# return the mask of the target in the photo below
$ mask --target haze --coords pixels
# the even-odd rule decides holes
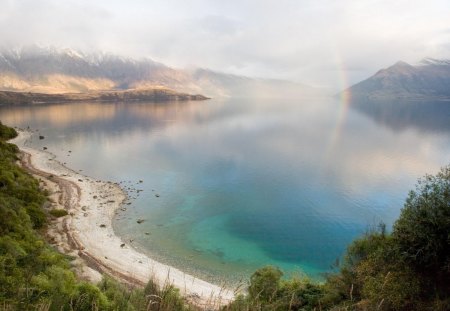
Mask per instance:
[[[368,77],[381,68],[389,66],[399,60],[415,63],[424,57],[450,58],[450,1],[348,1],[304,1],[284,0],[272,1],[250,0],[232,1],[182,0],[160,1],[86,1],[26,0],[22,1],[2,0],[0,15],[0,41],[3,48],[14,48],[34,44],[64,48],[68,47],[87,52],[100,51],[138,58],[147,57],[173,67],[183,68],[200,67],[242,75],[290,80],[339,90]]]

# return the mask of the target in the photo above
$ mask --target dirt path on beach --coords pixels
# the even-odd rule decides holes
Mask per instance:
[[[65,253],[73,256],[75,255],[82,260],[84,264],[95,271],[78,271],[81,277],[93,282],[100,280],[96,271],[110,275],[124,283],[133,286],[145,286],[145,283],[136,278],[131,277],[122,273],[115,271],[98,260],[85,249],[80,241],[77,240],[69,226],[67,217],[64,217],[53,221],[53,225],[48,232],[49,242]],[[39,179],[44,188],[48,190],[53,201],[53,208],[69,210],[75,205],[80,205],[81,189],[76,183],[35,168],[32,164],[30,154],[23,151],[20,158],[20,165],[33,175]]]

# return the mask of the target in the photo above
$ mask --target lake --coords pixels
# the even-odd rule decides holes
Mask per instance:
[[[450,116],[449,103],[421,103],[397,105],[393,103],[375,109],[369,104],[355,109],[337,99],[325,98],[300,99],[228,99],[191,102],[157,103],[84,103],[4,107],[0,108],[0,119],[4,124],[35,129],[46,139],[33,138],[35,148],[46,148],[69,167],[96,178],[119,182],[130,197],[131,203],[113,219],[116,232],[126,240],[134,239],[133,245],[154,258],[214,282],[234,282],[247,278],[256,269],[265,265],[276,265],[289,274],[298,273],[319,279],[322,273],[330,271],[351,241],[383,222],[390,228],[397,217],[409,190],[413,189],[417,179],[427,173],[434,173],[450,162]]]

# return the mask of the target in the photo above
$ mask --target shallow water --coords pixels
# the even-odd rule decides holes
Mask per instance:
[[[421,175],[435,172],[442,166],[450,163],[450,130],[426,119],[434,116],[424,114],[423,105],[418,115],[414,115],[414,106],[407,106],[405,112],[393,114],[388,111],[354,110],[334,99],[270,100],[231,99],[183,103],[84,103],[0,108],[0,120],[6,124],[37,129],[46,139],[34,138],[33,145],[40,148],[46,147],[68,166],[93,177],[119,182],[129,194],[131,203],[114,221],[117,233],[157,259],[212,281],[236,281],[249,276],[256,268],[269,264],[276,265],[289,273],[305,273],[315,278],[330,269],[351,241],[382,221],[390,227],[398,216],[406,195]],[[441,117],[449,112],[447,105],[433,107]]]

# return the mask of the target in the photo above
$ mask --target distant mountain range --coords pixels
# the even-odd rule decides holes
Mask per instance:
[[[81,93],[92,93],[94,98],[114,98],[120,101],[123,97],[137,100],[153,96],[175,96],[176,92],[179,99],[184,98],[189,94],[200,94],[210,97],[285,97],[295,98],[323,93],[323,91],[301,84],[280,80],[260,79],[222,73],[206,69],[195,69],[189,70],[175,69],[147,58],[138,60],[105,53],[86,54],[70,49],[45,48],[34,46],[13,50],[0,50],[0,91],[28,92],[44,94]],[[450,99],[450,60],[439,60],[427,58],[416,65],[399,62],[390,67],[379,71],[371,77],[352,86],[342,93],[349,93],[354,100],[366,99],[371,100],[407,99],[422,100]],[[14,98],[14,94],[3,94],[0,98]],[[42,99],[48,98],[40,96],[23,97],[24,98]],[[78,97],[67,97],[68,102]],[[107,96],[104,92],[113,92]]]
[[[115,55],[102,53],[85,54],[71,49],[44,48],[33,46],[16,50],[6,50],[0,51],[0,90],[5,91],[45,93],[46,94],[75,93],[133,90],[144,90],[165,88],[185,93],[202,94],[210,97],[227,96],[238,97],[242,96],[263,97],[278,96],[297,96],[301,94],[317,93],[315,89],[301,84],[277,80],[258,79],[215,72],[207,69],[183,70],[175,69],[149,59],[136,60]]]
[[[401,61],[386,69],[381,70],[371,77],[354,85],[343,92],[349,93],[353,100],[367,99],[372,100],[404,99],[423,100],[427,100],[450,99],[450,60],[439,60],[430,58],[426,58],[416,65],[411,65]]]

